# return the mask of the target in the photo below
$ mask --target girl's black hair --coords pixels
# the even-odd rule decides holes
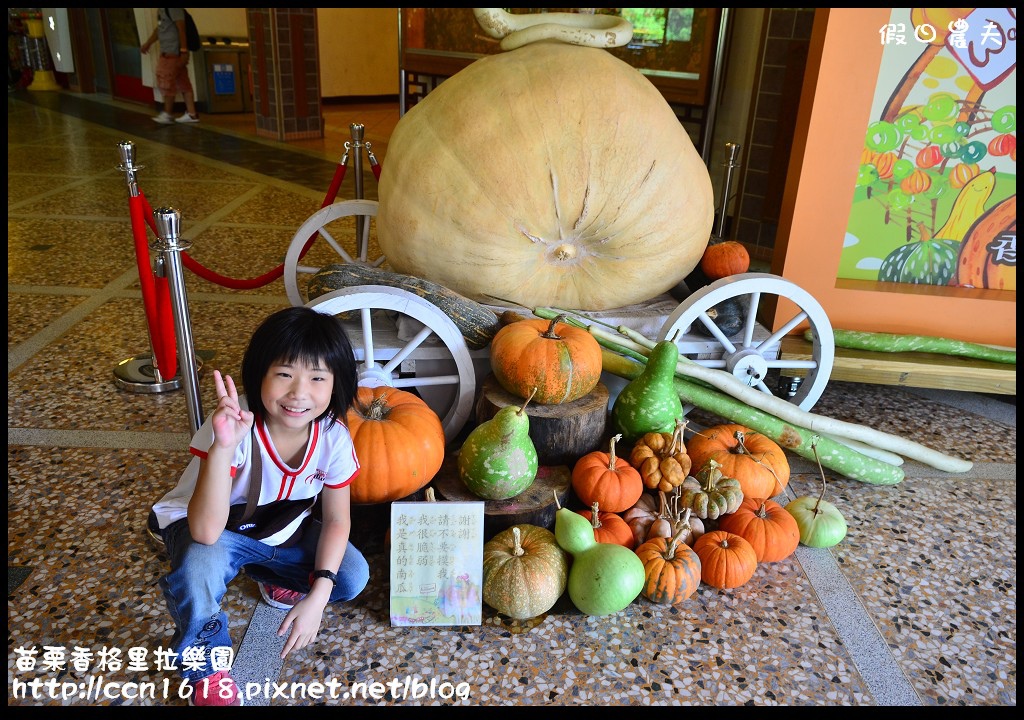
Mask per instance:
[[[266,416],[261,391],[263,380],[272,364],[301,362],[310,365],[321,362],[333,373],[334,381],[331,401],[326,411],[318,419],[329,416],[331,424],[337,420],[344,421],[347,412],[354,402],[357,390],[357,366],[352,346],[341,322],[337,317],[319,312],[306,306],[297,306],[278,311],[266,318],[254,332],[243,357],[241,375],[249,408],[259,419]]]

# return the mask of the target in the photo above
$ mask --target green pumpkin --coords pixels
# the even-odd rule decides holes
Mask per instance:
[[[557,544],[554,534],[548,529],[528,524],[519,524],[500,532],[484,545],[482,599],[489,606],[514,619],[529,619],[548,611],[562,595],[566,588],[569,563],[568,554]]]
[[[785,508],[796,520],[800,535],[800,542],[808,547],[823,548],[833,547],[844,539],[848,528],[845,518],[836,506],[818,497],[803,496],[788,503]]]
[[[706,314],[726,337],[730,338],[737,334],[744,328],[749,307],[748,302],[740,297],[733,297],[722,301],[708,310]],[[702,321],[698,320],[692,323],[690,331],[703,337],[715,337]]]
[[[621,434],[627,443],[634,443],[645,434],[649,432],[672,434],[676,425],[676,420],[684,417],[684,410],[674,383],[675,371],[679,356],[678,348],[673,341],[665,340],[656,344],[651,352],[643,372],[624,386],[613,404],[611,415],[613,434]]]
[[[618,612],[627,607],[642,591],[645,581],[645,571],[643,563],[634,552],[621,545],[596,542],[590,520],[566,508],[560,508],[555,515],[555,538],[561,548],[573,555],[573,561],[569,570],[568,585],[569,597],[577,608],[587,615],[600,616]]]
[[[508,406],[500,409],[494,417],[480,424],[470,432],[459,453],[457,465],[459,477],[468,489],[476,495],[487,500],[504,500],[524,492],[535,480],[539,467],[538,453],[529,433],[529,417],[525,411],[526,402],[522,407]]]
[[[956,270],[959,251],[961,243],[955,240],[945,239],[933,239],[928,241],[906,243],[892,251],[882,262],[878,275],[878,280],[884,282],[897,282],[917,284],[947,285]]]

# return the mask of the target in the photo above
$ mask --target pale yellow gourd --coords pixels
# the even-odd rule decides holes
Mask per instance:
[[[647,300],[672,288],[700,262],[713,223],[713,195],[708,172],[685,130],[659,91],[641,73],[603,49],[543,41],[477,60],[435,88],[400,119],[390,140],[380,179],[377,230],[379,244],[393,270],[433,281],[483,303],[507,298],[528,307],[549,306],[594,310],[622,307]]]

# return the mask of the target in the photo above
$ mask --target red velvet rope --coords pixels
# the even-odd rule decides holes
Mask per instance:
[[[152,212],[144,196],[140,195],[129,198],[129,207],[140,282],[151,345],[156,365],[164,379],[171,379],[177,374],[176,350],[173,321],[167,322],[164,309],[170,312],[169,291],[165,278],[155,278],[150,261],[148,240],[146,232],[146,216],[152,217]]]
[[[228,277],[207,269],[185,252],[182,252],[182,265],[203,279],[228,288],[238,290],[260,288],[282,277],[284,272],[284,264],[279,266],[264,274],[254,278],[241,280]],[[330,187],[321,206],[321,209],[333,203],[336,197],[345,176],[347,167],[340,163],[337,167]],[[300,253],[300,259],[305,256],[320,232],[314,232],[307,240]],[[147,205],[147,215],[152,218],[152,209]],[[151,220],[150,223],[155,233],[155,220]]]
[[[173,313],[167,277],[155,277],[150,263],[149,246],[146,225],[157,235],[157,230],[152,208],[142,193],[129,199],[129,208],[145,313],[155,362],[163,378],[170,379],[177,375],[177,356]],[[181,252],[183,265],[203,279],[233,289],[252,289],[264,286],[283,276],[284,264],[256,278],[240,280],[221,275],[204,267],[185,252]],[[334,203],[345,176],[348,165],[339,163],[320,209]],[[308,238],[300,253],[300,258],[304,257],[319,234],[318,230]],[[377,162],[370,162],[374,177],[379,181],[381,165]]]

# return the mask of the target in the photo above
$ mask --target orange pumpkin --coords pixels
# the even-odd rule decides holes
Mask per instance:
[[[701,258],[700,267],[704,274],[712,281],[736,274],[748,272],[750,265],[750,257],[746,248],[737,241],[730,240],[708,245]]]
[[[571,484],[578,498],[587,505],[593,505],[596,501],[607,511],[615,513],[624,512],[633,506],[641,497],[644,487],[640,474],[626,459],[617,457],[615,453],[616,442],[621,439],[622,435],[616,435],[610,439],[609,452],[593,451],[582,456],[574,465],[571,476]]]
[[[750,580],[756,570],[757,562],[756,553],[750,543],[739,535],[721,530],[716,530],[703,535],[695,541],[693,549],[700,560],[702,582],[720,589],[729,589],[741,586]]]
[[[927,173],[920,169],[916,169],[908,176],[901,181],[900,187],[903,192],[909,195],[917,195],[926,191],[930,188],[932,183],[931,178]]]
[[[757,562],[775,562],[790,556],[796,549],[800,540],[799,528],[795,519],[783,506],[773,500],[749,497],[744,499],[739,508],[733,513],[720,517],[719,529],[739,535],[749,542],[755,551]]]
[[[892,177],[893,167],[897,159],[893,153],[889,152],[877,154],[874,159],[874,164],[877,170],[880,179],[887,180]]]
[[[351,503],[368,504],[399,500],[419,490],[429,483],[441,467],[446,443],[442,424],[436,413],[416,394],[385,386],[372,388],[360,387],[353,405],[346,415],[346,423],[352,436],[361,471],[351,483]]]
[[[979,165],[975,163],[967,163],[961,162],[953,167],[950,173],[949,178],[950,186],[956,189],[960,189],[981,173]]]
[[[636,442],[630,455],[630,464],[639,471],[645,487],[663,492],[670,492],[676,487],[682,484],[689,473],[692,463],[687,453],[683,438],[683,434],[686,424],[685,420],[677,418],[674,433],[649,432],[645,434]]]
[[[710,458],[720,463],[723,475],[739,480],[744,497],[769,498],[781,493],[787,485],[790,475],[790,466],[783,449],[771,438],[738,424],[723,424],[708,428],[689,439],[687,443],[687,451],[695,467],[703,467]]]
[[[496,333],[490,344],[490,363],[496,379],[505,390],[524,399],[536,388],[533,402],[541,404],[560,404],[574,401],[591,393],[598,384],[602,370],[602,353],[599,343],[587,330],[563,323],[567,315],[560,315],[550,321],[541,319],[522,320],[508,324]]]
[[[593,502],[591,510],[576,511],[582,516],[591,522],[595,538],[598,543],[607,543],[621,545],[631,550],[635,548],[635,543],[632,530],[623,518],[614,513],[600,510],[599,503]]]
[[[661,604],[674,604],[689,598],[698,588],[701,581],[701,564],[697,554],[683,542],[678,534],[671,538],[654,538],[640,545],[636,550],[637,555],[643,563],[645,572],[645,582],[640,594],[653,602]]]

